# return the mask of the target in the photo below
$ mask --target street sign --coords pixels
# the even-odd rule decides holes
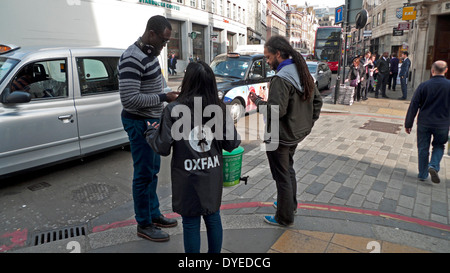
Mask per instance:
[[[393,36],[403,36],[403,30],[398,30],[397,28],[393,28]]]
[[[357,29],[363,29],[366,25],[368,20],[369,14],[368,16],[368,11],[364,9],[362,9],[356,16],[355,18],[356,26]]]
[[[366,31],[363,32],[363,37],[371,37],[372,35],[372,31],[370,30]]]
[[[344,6],[340,6],[335,9],[335,24],[342,23],[343,21],[343,16]]]
[[[413,6],[409,6],[407,7],[403,7],[403,9],[402,20],[406,21],[411,20],[415,20],[416,18],[416,11],[415,11]]]

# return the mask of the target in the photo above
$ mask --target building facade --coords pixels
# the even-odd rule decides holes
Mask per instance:
[[[287,10],[287,20],[286,35],[293,48],[302,53],[312,53],[314,49],[315,34],[318,26],[318,20],[316,17],[315,11],[313,7],[299,7],[295,5],[291,5]]]
[[[43,0],[37,1],[26,0],[22,1],[3,1],[1,5],[4,21],[16,23],[0,25],[1,43],[9,43],[24,46],[96,46],[126,48],[134,42],[143,34],[148,20],[151,16],[162,15],[169,19],[173,29],[171,40],[161,53],[160,62],[163,67],[163,72],[167,77],[167,57],[174,53],[178,59],[177,70],[182,71],[187,65],[190,57],[203,60],[209,63],[213,57],[219,54],[234,50],[239,45],[245,45],[247,41],[247,34],[248,2],[235,0],[115,0]],[[40,14],[38,21],[35,14]],[[19,13],[21,19],[17,20]]]
[[[408,4],[413,7],[416,12],[416,18],[414,21],[414,26],[408,34],[408,40],[411,62],[411,79],[412,85],[415,89],[421,82],[428,80],[431,76],[431,67],[432,63],[438,60],[443,60],[450,64],[450,1],[437,0],[435,1],[411,0]],[[445,76],[450,79],[449,73]]]
[[[284,0],[267,0],[267,39],[270,39],[271,36],[279,35],[286,36],[286,26],[287,22],[286,17],[286,4]]]

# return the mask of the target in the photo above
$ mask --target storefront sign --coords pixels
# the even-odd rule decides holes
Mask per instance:
[[[397,28],[393,28],[393,36],[403,36],[403,30],[398,30]]]
[[[409,20],[415,20],[416,18],[416,14],[417,12],[413,9],[415,8],[411,6],[409,7],[403,7],[403,11],[402,20],[406,21]]]
[[[403,23],[399,23],[397,29],[400,30],[409,30],[410,28],[410,23],[408,22],[401,22]]]
[[[176,5],[174,5],[170,3],[161,2],[152,0],[139,0],[139,3],[142,3],[152,5],[169,9],[178,10],[179,12],[180,8],[180,7]]]

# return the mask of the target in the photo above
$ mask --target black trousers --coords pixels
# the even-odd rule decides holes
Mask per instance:
[[[397,73],[393,73],[389,75],[388,85],[388,89],[391,89],[391,85],[392,86],[392,90],[396,91],[395,90],[397,82],[398,71]]]
[[[275,215],[275,219],[279,224],[286,225],[291,225],[294,221],[294,211],[298,205],[296,197],[297,191],[297,183],[295,173],[293,166],[294,163],[293,158],[297,145],[287,146],[280,144],[276,150],[272,151],[266,151],[273,179],[276,181],[277,191],[277,210]]]
[[[386,86],[388,82],[389,76],[389,74],[388,73],[384,74],[378,73],[377,80],[377,84],[375,92],[375,96],[378,97],[379,91],[381,88],[381,94],[384,98],[386,95]]]

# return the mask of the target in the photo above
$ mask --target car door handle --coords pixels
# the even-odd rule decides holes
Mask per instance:
[[[59,120],[63,121],[63,123],[67,123],[72,122],[73,124],[73,115],[71,114],[67,115],[63,115],[58,117]]]

